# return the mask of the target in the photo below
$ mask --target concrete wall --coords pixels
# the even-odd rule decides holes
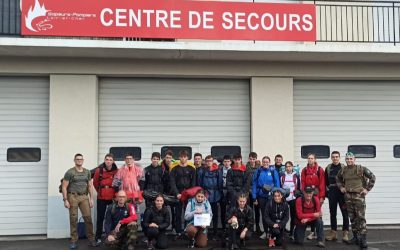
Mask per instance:
[[[69,221],[68,210],[63,206],[62,196],[58,193],[58,186],[66,170],[74,166],[73,157],[78,152],[83,154],[85,160],[83,166],[89,169],[97,166],[98,132],[97,77],[92,75],[87,76],[83,75],[50,75],[50,97],[49,132],[49,157],[48,224],[48,238],[54,238],[69,237]]]
[[[294,147],[293,107],[293,78],[279,78],[257,77],[252,77],[251,82],[251,147],[253,151],[258,152],[259,158],[268,155],[272,160],[277,153],[282,154],[285,160],[293,159]]]

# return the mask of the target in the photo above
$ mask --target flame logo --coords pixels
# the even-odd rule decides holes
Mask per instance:
[[[25,16],[25,24],[28,29],[35,32],[38,32],[38,30],[34,29],[32,26],[32,21],[38,17],[46,16],[46,13],[50,10],[46,10],[44,4],[41,6],[38,0],[36,0],[35,3],[33,10],[31,6],[28,12],[27,16]]]

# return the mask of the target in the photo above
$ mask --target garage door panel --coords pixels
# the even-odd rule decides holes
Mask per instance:
[[[142,165],[148,164],[150,156],[154,149],[153,145],[168,145],[179,144],[198,145],[202,154],[209,154],[213,145],[238,145],[242,147],[242,153],[248,154],[250,147],[250,117],[249,82],[245,80],[201,79],[165,79],[133,78],[104,78],[100,80],[99,95],[99,160],[103,159],[105,153],[113,146],[140,146],[142,150]]]
[[[337,150],[343,154],[347,151],[348,145],[376,145],[376,157],[368,159],[358,158],[357,162],[369,168],[378,177],[375,187],[367,197],[367,220],[369,224],[393,224],[400,223],[400,218],[393,218],[393,214],[400,206],[400,188],[397,177],[400,173],[399,167],[400,159],[393,158],[393,145],[400,144],[400,82],[386,81],[296,81],[294,85],[294,126],[295,152],[296,160],[304,165],[306,160],[300,158],[301,145],[329,145],[331,151]],[[318,159],[319,164],[324,167],[330,163],[330,159]],[[329,224],[329,216],[324,216],[324,223]],[[329,214],[327,205],[324,204],[325,214]]]
[[[0,235],[47,234],[47,228],[48,164],[48,140],[49,112],[49,80],[46,78],[34,77],[0,77],[0,219]],[[38,162],[7,162],[7,149],[12,147],[16,148],[27,147],[41,148],[41,160]]]

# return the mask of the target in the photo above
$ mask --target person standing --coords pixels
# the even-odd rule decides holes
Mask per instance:
[[[312,187],[314,190],[314,195],[318,196],[319,200],[319,203],[322,207],[325,197],[326,191],[325,178],[325,174],[323,168],[319,166],[316,160],[316,154],[310,153],[307,157],[307,166],[301,170],[301,188],[304,192],[305,187]],[[317,238],[313,224],[311,227],[311,233],[307,237],[308,240],[311,240]]]
[[[289,238],[294,239],[294,224],[296,216],[296,210],[295,206],[296,200],[296,195],[300,190],[300,179],[299,175],[295,172],[293,170],[293,164],[290,160],[285,163],[285,168],[286,170],[280,178],[281,182],[282,189],[289,191],[289,195],[286,197],[286,201],[288,202],[290,210],[290,223]]]
[[[139,183],[143,176],[143,171],[140,165],[136,164],[134,161],[134,155],[130,153],[125,155],[125,165],[122,166],[115,175],[113,182],[113,187],[117,189],[118,191],[123,190],[125,191],[129,202],[133,202],[137,201],[142,202],[141,193]]]
[[[260,161],[256,159],[258,156],[256,152],[250,152],[249,155],[248,161],[246,165],[246,173],[249,179],[248,178],[249,192],[249,201],[253,200],[252,199],[252,187],[253,175],[256,170],[261,166]],[[250,203],[249,205],[252,207],[255,217],[256,233],[261,233],[260,224],[260,208],[258,204]]]
[[[254,205],[259,205],[261,212],[263,226],[264,232],[260,237],[261,239],[265,239],[269,236],[268,231],[268,227],[265,220],[265,214],[266,206],[268,201],[271,197],[271,189],[280,187],[280,181],[279,177],[278,172],[270,168],[270,159],[267,155],[262,158],[262,166],[255,171],[253,175],[252,190],[252,200]]]
[[[179,153],[179,165],[175,166],[171,171],[170,175],[170,179],[171,193],[179,199],[181,199],[182,193],[184,191],[195,186],[196,184],[196,171],[193,167],[188,165],[188,153],[185,149]],[[184,206],[183,202],[180,202],[175,205],[175,228],[178,239],[182,235],[183,231],[182,221],[182,217]]]
[[[213,162],[213,157],[209,154],[205,159],[206,164],[204,168],[198,172],[197,171],[198,186],[202,187],[208,194],[208,200],[211,206],[213,216],[212,220],[213,226],[213,240],[217,240],[218,226],[218,203],[220,202],[222,195],[222,190],[223,180],[221,175],[217,164]]]
[[[220,217],[222,228],[225,232],[226,230],[226,217],[228,201],[227,182],[227,174],[232,164],[231,158],[228,154],[223,157],[223,163],[219,166],[220,176],[222,176],[223,184],[222,191],[222,195],[220,203],[221,216]]]
[[[78,214],[78,207],[81,212],[83,217],[86,229],[86,234],[89,241],[89,246],[95,247],[99,245],[95,240],[95,236],[93,232],[93,224],[91,214],[91,209],[93,206],[93,181],[91,178],[90,170],[83,168],[84,159],[82,154],[78,153],[74,156],[75,166],[71,168],[65,173],[62,184],[62,196],[63,194],[64,207],[69,210],[70,232],[71,240],[69,246],[70,249],[77,249],[78,234],[77,230]]]
[[[365,215],[366,204],[365,199],[366,195],[371,191],[374,186],[376,179],[375,175],[367,168],[360,165],[355,165],[356,157],[351,151],[346,154],[346,166],[340,170],[336,178],[338,187],[344,195],[351,224],[353,234],[353,238],[349,242],[349,244],[359,244],[362,249],[367,249],[367,229]]]
[[[157,164],[160,160],[160,153],[156,152],[153,152],[151,156],[151,164],[144,169],[144,181],[141,188],[143,191],[152,192],[160,194],[164,194],[165,192],[164,188],[165,188],[167,184],[166,183],[168,180],[168,171],[162,168],[163,167]],[[154,204],[154,199],[148,198],[145,199],[146,208],[148,208]]]
[[[118,170],[117,166],[114,162],[114,156],[111,154],[106,154],[103,163],[99,165],[95,172],[93,179],[93,184],[95,189],[97,193],[97,211],[96,230],[96,234],[95,238],[97,243],[100,243],[103,230],[103,226],[104,218],[107,206],[112,203],[115,196],[115,190],[112,186],[113,179]]]
[[[226,183],[227,181],[227,191],[229,199],[229,204],[233,206],[236,202],[237,198],[238,195],[242,193],[248,194],[249,188],[248,189],[249,184],[248,183],[249,179],[247,174],[246,171],[246,167],[242,162],[242,156],[241,154],[237,154],[233,157],[234,161],[234,165],[229,170],[228,169]]]
[[[332,162],[325,169],[325,180],[327,188],[327,195],[329,202],[330,220],[330,224],[331,230],[327,233],[326,238],[327,241],[337,240],[337,206],[339,205],[341,212],[343,220],[342,235],[342,242],[349,242],[349,219],[345,201],[344,199],[344,195],[337,186],[336,177],[340,170],[344,168],[344,164],[340,163],[340,153],[337,151],[333,151],[331,154],[331,158]]]

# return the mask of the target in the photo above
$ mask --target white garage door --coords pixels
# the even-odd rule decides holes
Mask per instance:
[[[372,224],[400,224],[400,216],[394,216],[400,209],[400,185],[398,185],[400,172],[400,158],[394,158],[393,149],[395,144],[400,144],[400,82],[376,81],[296,81],[294,87],[295,155],[303,167],[306,161],[300,158],[301,145],[330,145],[330,151],[337,150],[342,153],[342,162],[344,162],[344,154],[347,150],[348,145],[376,145],[376,158],[358,158],[357,162],[369,168],[378,178],[374,189],[367,197],[367,223]],[[329,159],[322,159],[318,161],[323,168],[329,163]],[[325,203],[325,220],[328,224],[329,218],[328,207]]]
[[[151,153],[155,150],[160,151],[162,145],[172,145],[191,146],[194,152],[209,154],[212,146],[235,145],[241,146],[242,154],[248,154],[250,147],[250,116],[249,85],[248,81],[242,80],[187,79],[109,78],[105,78],[100,80],[99,95],[99,160],[101,161],[111,147],[137,146],[142,148],[142,158],[141,162],[144,166],[150,162]]]
[[[49,91],[49,83],[47,78],[0,77],[0,235],[46,234],[47,233],[48,155]]]

